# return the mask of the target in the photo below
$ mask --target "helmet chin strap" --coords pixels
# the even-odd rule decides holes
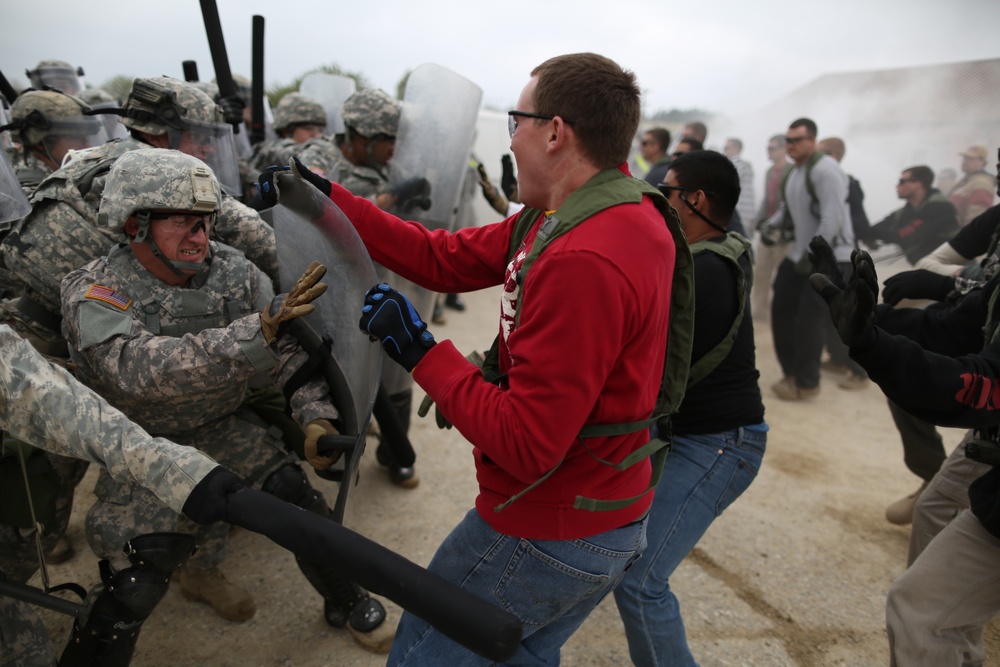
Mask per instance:
[[[165,257],[154,241],[150,232],[150,211],[144,211],[137,214],[138,230],[135,237],[134,242],[145,243],[151,248],[153,256],[157,258],[166,268],[179,277],[185,277],[189,275],[183,271],[201,271],[206,265],[204,260],[197,262],[186,262],[178,260],[171,260]],[[200,230],[207,230],[203,219],[199,219],[189,232],[196,233]]]

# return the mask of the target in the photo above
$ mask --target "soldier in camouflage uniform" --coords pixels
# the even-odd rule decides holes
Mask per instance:
[[[29,198],[43,179],[60,167],[68,152],[99,145],[107,139],[102,123],[96,118],[83,114],[92,109],[80,99],[58,91],[27,90],[21,93],[13,103],[11,109],[11,123],[0,127],[0,131],[11,130],[22,149],[13,153],[13,165],[18,179]]]
[[[149,147],[174,148],[203,159],[212,155],[214,137],[223,136],[231,130],[223,121],[221,110],[209,97],[188,83],[165,77],[136,80],[123,108],[122,122],[132,134],[128,139],[110,142],[82,154],[44,180],[31,199],[33,211],[16,224],[0,246],[0,265],[16,274],[27,287],[25,297],[4,309],[22,333],[28,332],[47,346],[41,352],[55,356],[66,356],[59,325],[60,312],[59,283],[67,273],[104,254],[111,245],[125,239],[120,233],[97,226],[97,212],[107,174],[114,162],[128,151]],[[239,249],[275,281],[278,276],[274,231],[252,210],[226,195],[213,232],[213,238]],[[238,184],[235,161],[230,155],[232,171]]]
[[[223,140],[213,144],[215,136],[229,137],[230,127],[223,122],[221,110],[210,98],[185,82],[164,77],[136,80],[122,111],[122,122],[132,134],[128,139],[109,142],[83,153],[46,178],[31,197],[33,211],[15,224],[0,246],[0,276],[16,276],[12,289],[20,290],[19,299],[0,302],[0,318],[32,342],[40,352],[58,359],[68,355],[60,329],[59,283],[67,273],[104,254],[110,246],[126,237],[97,225],[98,207],[108,170],[123,153],[151,146],[179,149],[200,156],[209,156],[214,148],[224,146]],[[274,231],[252,210],[226,196],[212,236],[241,250],[273,279],[278,277]],[[71,512],[73,492],[86,470],[85,462],[49,456],[62,481],[55,534],[63,533]],[[71,557],[73,547],[63,538],[56,546],[55,560]],[[219,159],[227,157],[220,149]]]
[[[400,102],[379,89],[362,89],[351,95],[343,104],[342,115],[346,131],[335,138],[343,157],[333,179],[354,194],[369,199],[382,209],[389,210],[422,192],[421,187],[428,182],[420,178],[407,180],[392,188],[388,187],[387,174],[388,163],[392,158],[401,112]],[[375,452],[379,463],[387,468],[392,482],[404,488],[414,488],[420,482],[413,465],[401,465],[394,459],[384,438]],[[408,388],[393,393],[390,397],[404,431],[409,431],[412,401],[412,380]],[[376,263],[379,280],[391,282],[393,274]],[[305,167],[310,164],[300,157]]]
[[[149,435],[63,369],[48,362],[9,327],[0,324],[0,426],[8,435],[0,446],[0,577],[24,584],[38,569],[33,530],[42,517],[17,511],[25,504],[20,452],[9,448],[9,434],[51,452],[87,459],[106,467],[112,477],[122,481],[130,479],[152,491],[162,502],[179,511],[194,488],[217,464],[199,452]],[[49,667],[57,662],[44,625],[31,606],[0,594],[0,667]],[[30,208],[7,161],[0,154],[0,223],[23,216]],[[45,475],[37,475],[31,458],[23,462],[34,491]]]
[[[84,88],[81,78],[84,74],[83,69],[79,67],[74,67],[69,63],[61,60],[47,59],[39,62],[35,69],[24,71],[29,78],[32,87],[41,90],[47,87],[55,89],[71,95],[78,95]]]
[[[316,453],[319,437],[336,434],[338,421],[325,380],[317,376],[292,389],[285,386],[309,357],[293,337],[279,334],[277,317],[294,317],[309,311],[288,313],[290,296],[273,316],[271,282],[237,250],[207,238],[222,201],[214,176],[202,162],[177,152],[140,150],[127,152],[111,168],[98,219],[104,228],[130,237],[104,257],[68,274],[62,283],[63,327],[79,377],[150,432],[202,450],[259,489],[326,517],[331,513],[321,493],[313,489],[281,439],[292,441],[289,431],[297,431],[304,455],[316,468],[329,467],[334,461]],[[87,535],[96,554],[111,557],[131,534],[175,529],[178,517],[148,492],[133,485],[118,484],[103,472],[96,488],[98,501],[87,515]],[[348,628],[362,647],[381,652],[388,651],[393,633],[382,606],[361,588],[339,575],[336,566],[298,559],[300,568],[325,601],[324,614],[329,625]],[[181,571],[180,584],[186,597],[207,600],[224,619],[245,620],[255,612],[252,597],[224,580],[217,567],[223,558],[227,527],[218,523],[201,530],[201,549]],[[289,390],[292,424],[283,416],[272,420],[260,405],[247,402],[248,388],[265,392],[276,385]],[[326,288],[315,284],[323,272],[307,271],[300,282],[304,305]]]
[[[290,164],[293,155],[301,157],[307,154],[309,162],[304,164],[318,173],[333,173],[339,161],[337,148],[324,135],[327,123],[327,115],[323,106],[316,100],[299,93],[290,93],[284,96],[274,111],[274,128],[279,138],[263,142],[256,147],[252,165],[254,173],[265,171],[269,166]]]

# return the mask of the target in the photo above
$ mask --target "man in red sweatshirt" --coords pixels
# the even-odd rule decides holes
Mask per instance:
[[[650,458],[641,455],[633,465],[617,465],[649,441],[646,425],[656,403],[662,377],[675,265],[691,266],[685,245],[675,241],[676,215],[657,191],[623,171],[640,115],[640,92],[633,74],[603,56],[585,53],[555,57],[535,68],[508,120],[524,209],[500,223],[448,232],[401,220],[302,169],[301,175],[326,192],[351,220],[375,261],[433,291],[455,294],[503,284],[496,355],[487,358],[486,376],[447,340],[436,343],[406,297],[383,284],[368,292],[361,324],[436,402],[441,414],[472,443],[480,491],[475,505],[439,548],[428,569],[515,614],[525,623],[522,644],[509,664],[557,664],[561,647],[645,547],[645,518],[652,499]],[[410,614],[403,614],[388,665],[489,664]],[[598,425],[619,425],[616,435],[593,434]]]

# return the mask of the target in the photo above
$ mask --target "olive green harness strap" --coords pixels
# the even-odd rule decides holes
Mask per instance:
[[[691,245],[692,256],[704,252],[713,252],[731,262],[737,277],[738,312],[728,332],[718,344],[691,365],[687,386],[692,386],[703,379],[717,367],[729,354],[737,336],[744,317],[746,297],[749,286],[748,282],[739,261],[741,256],[750,252],[751,245],[749,241],[735,232],[729,232],[723,242],[719,243],[709,240],[700,241]]]
[[[669,417],[678,407],[686,390],[693,337],[694,295],[693,260],[676,213],[659,190],[641,180],[627,177],[616,169],[601,171],[570,196],[559,209],[545,217],[516,277],[521,289],[515,316],[516,327],[524,297],[525,278],[531,265],[549,243],[602,210],[626,203],[640,204],[644,195],[650,197],[670,231],[676,248],[667,343],[661,386],[654,414],[648,419],[618,424],[584,426],[578,435],[585,449],[598,462],[622,471],[652,456],[653,471],[649,487],[636,497],[611,500],[593,499],[577,495],[573,507],[590,511],[610,511],[628,506],[645,496],[659,481],[670,444]],[[660,424],[660,434],[616,463],[599,458],[582,441],[586,438],[626,435],[649,427],[655,423]],[[539,209],[524,209],[519,217],[512,232],[508,258],[516,256],[525,237],[543,214]],[[499,335],[487,354],[483,367],[483,378],[491,383],[503,379],[499,371]],[[497,513],[549,478],[561,464],[562,459],[554,468],[526,488],[494,508]]]

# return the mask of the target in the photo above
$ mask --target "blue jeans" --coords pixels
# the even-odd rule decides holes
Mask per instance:
[[[513,658],[504,664],[522,666],[559,665],[561,647],[597,605],[619,582],[623,573],[645,546],[645,519],[614,530],[577,540],[532,540],[504,535],[494,530],[472,509],[439,547],[428,568],[452,583],[514,614],[522,620],[524,628],[521,644]],[[414,615],[404,612],[400,621],[387,665],[469,666],[494,664],[451,640]]]
[[[688,647],[678,601],[669,586],[669,577],[706,531],[714,519],[748,488],[758,472],[765,451],[767,425],[763,424],[709,435],[674,436],[661,479],[657,486],[647,528],[648,547],[641,558],[627,571],[615,592],[615,600],[624,623],[632,662],[641,667],[696,665]]]

